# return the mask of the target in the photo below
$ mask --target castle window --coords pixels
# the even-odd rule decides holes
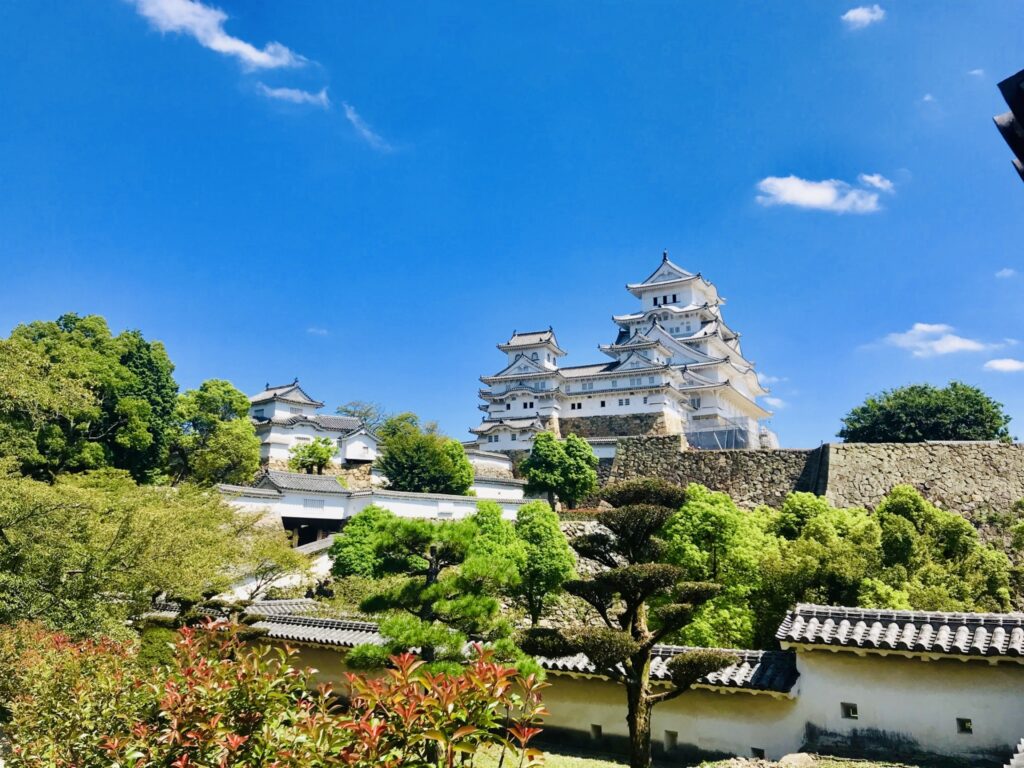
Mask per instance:
[[[659,300],[658,297],[654,297],[654,305],[656,308],[659,304]]]
[[[325,505],[324,499],[319,499],[303,498],[303,507],[306,509],[324,509]]]
[[[668,297],[667,295],[663,297],[662,302],[663,304],[667,304],[668,302]]]
[[[973,734],[973,723],[971,719],[967,718],[956,718],[957,733],[968,735]]]
[[[511,410],[511,403],[506,403],[506,411]]]
[[[859,717],[857,704],[843,702],[841,705],[841,717],[844,719],[851,719],[855,720]]]
[[[675,303],[677,300],[677,295],[673,293],[672,298],[673,303]]]
[[[291,414],[295,414],[297,415],[302,413],[302,409],[299,407],[289,407],[289,413]]]
[[[516,433],[512,433],[511,436],[511,441],[517,441],[517,435]]]
[[[644,396],[646,397],[643,397],[643,404],[648,404],[648,397]]]
[[[533,352],[531,356],[531,359],[535,362],[539,360],[539,357],[537,352]]]
[[[652,385],[655,384],[655,377],[651,376],[649,377],[648,378],[648,383]]]
[[[691,397],[690,400],[690,404],[693,409],[698,410],[701,408],[701,397]]]
[[[600,403],[600,407],[603,408],[606,406],[606,402],[605,400],[601,400]]]

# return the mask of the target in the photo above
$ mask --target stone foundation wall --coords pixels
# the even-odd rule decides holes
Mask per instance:
[[[896,484],[911,484],[936,505],[970,517],[990,511],[1005,512],[1024,495],[1024,444],[972,443],[864,444],[831,444],[808,450],[681,450],[679,436],[626,437],[620,440],[608,481],[613,482],[636,477],[659,477],[680,485],[696,482],[729,493],[740,506],[753,507],[762,504],[778,506],[790,491],[807,491],[823,495],[839,507],[860,506],[873,509]]]
[[[746,450],[685,450],[685,442],[676,436],[668,436],[624,438],[618,441],[616,454],[609,480],[613,482],[639,477],[658,477],[680,485],[699,483],[727,493],[741,506],[752,507],[762,504],[777,506],[792,490],[814,490],[818,462],[810,460],[817,450],[780,450],[768,451]]]
[[[581,417],[559,417],[560,436],[565,437],[572,433],[585,438],[594,437],[617,437],[625,435],[664,435],[669,431],[662,414],[654,413],[641,413],[637,414]]]

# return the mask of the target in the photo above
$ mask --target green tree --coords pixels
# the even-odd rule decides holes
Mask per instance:
[[[218,483],[248,483],[259,468],[259,442],[248,416],[249,399],[228,381],[212,379],[203,382],[199,388],[187,391],[179,396],[175,414],[180,429],[171,445],[169,466],[172,478],[177,482],[188,481],[203,485],[212,485]]]
[[[346,659],[353,667],[370,668],[382,666],[390,654],[411,648],[419,648],[421,657],[436,669],[450,669],[465,662],[464,648],[468,637],[494,644],[505,659],[514,659],[518,653],[510,641],[511,625],[501,619],[496,584],[516,582],[517,576],[512,573],[499,573],[487,560],[504,562],[506,568],[512,568],[520,555],[502,549],[518,543],[494,519],[493,510],[484,505],[483,519],[476,521],[473,516],[462,521],[445,522],[387,517],[379,520],[374,538],[377,574],[400,575],[402,579],[386,581],[382,590],[363,601],[360,607],[364,612],[387,614],[379,623],[380,631],[386,642],[381,646],[357,646]]]
[[[16,457],[22,472],[41,479],[52,480],[57,474],[107,467],[126,469],[141,482],[156,479],[163,471],[172,424],[173,404],[177,388],[172,376],[173,366],[160,342],[147,342],[137,330],[113,336],[103,317],[67,314],[52,322],[36,322],[16,327],[0,349],[0,455]]]
[[[673,505],[680,489],[645,480],[627,491],[641,502],[602,511],[597,516],[605,530],[578,537],[571,544],[580,556],[595,560],[607,568],[590,578],[566,582],[566,590],[590,604],[605,626],[552,629],[533,628],[526,633],[522,644],[527,652],[556,657],[583,652],[601,673],[622,684],[626,693],[631,767],[648,768],[651,763],[651,714],[653,706],[681,695],[703,675],[734,662],[736,656],[710,649],[682,652],[668,661],[672,685],[666,688],[651,685],[650,670],[655,645],[685,627],[702,605],[721,591],[717,584],[686,581],[684,569],[664,561],[666,546],[660,532],[677,510]]]
[[[358,418],[367,429],[374,431],[390,418],[382,406],[378,403],[363,401],[349,401],[337,407],[336,412],[340,415]]]
[[[846,442],[918,442],[930,440],[959,440],[964,441],[1009,440],[1008,426],[1010,419],[1001,405],[976,387],[954,381],[943,389],[926,384],[905,386],[868,397],[864,403],[851,410],[842,420],[844,425],[837,435]]]
[[[388,419],[377,432],[381,442],[381,454],[377,461],[378,468],[387,477],[390,488],[401,491],[425,493],[441,493],[465,496],[472,485],[474,474],[463,447],[459,442],[436,434],[431,425],[421,428],[418,416],[406,413]]]
[[[531,452],[519,468],[527,482],[527,493],[546,493],[550,506],[554,506],[556,497],[572,509],[597,487],[597,459],[589,443],[571,433],[562,444],[551,433],[541,432],[535,438]]]
[[[236,511],[216,493],[186,485],[175,488],[137,485],[125,471],[105,470],[58,477],[53,485],[0,471],[0,624],[31,618],[75,634],[124,634],[126,620],[148,610],[152,595],[162,592],[194,600],[209,592],[219,592],[254,577],[271,551],[266,542],[282,544],[282,531],[258,523],[260,515]]]
[[[310,442],[294,446],[290,449],[289,468],[295,471],[305,472],[309,474],[315,473],[321,475],[337,451],[337,445],[328,437],[317,437]]]
[[[335,577],[344,578],[352,576],[371,577],[382,575],[382,559],[378,556],[376,539],[385,522],[395,517],[389,510],[375,505],[369,505],[346,522],[340,533],[336,535],[328,553],[332,562],[331,572]]]
[[[547,503],[535,501],[521,506],[517,514],[515,533],[523,545],[525,552],[524,562],[520,569],[520,583],[515,593],[529,615],[532,625],[536,626],[554,596],[561,592],[564,583],[575,575],[575,557],[560,526],[558,517]]]

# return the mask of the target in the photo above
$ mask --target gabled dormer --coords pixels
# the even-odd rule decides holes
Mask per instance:
[[[510,339],[503,344],[497,345],[499,350],[507,353],[509,365],[519,358],[525,358],[548,370],[555,370],[558,366],[558,359],[566,354],[558,345],[554,330],[549,326],[548,330],[522,332],[514,331]]]
[[[717,291],[712,284],[703,278],[700,273],[691,273],[669,260],[665,250],[660,266],[644,280],[638,283],[627,284],[627,290],[641,300],[643,311],[665,306],[687,307],[697,305],[718,303]]]
[[[317,411],[323,407],[324,403],[316,400],[303,390],[298,381],[296,377],[291,384],[272,386],[268,382],[263,391],[249,398],[250,406],[250,416],[255,420],[260,421],[277,419],[278,420],[300,415],[310,417],[315,416]]]

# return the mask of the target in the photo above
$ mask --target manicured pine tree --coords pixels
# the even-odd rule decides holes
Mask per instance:
[[[615,508],[599,512],[598,519],[604,529],[576,538],[571,544],[580,556],[597,561],[606,569],[589,578],[566,582],[565,590],[587,602],[600,617],[605,626],[562,629],[530,629],[521,640],[525,652],[551,657],[584,653],[602,674],[622,684],[626,690],[631,768],[649,768],[651,761],[651,714],[653,706],[684,694],[701,676],[735,662],[735,656],[713,649],[692,650],[675,656],[668,662],[672,687],[653,688],[649,673],[656,645],[687,625],[699,607],[718,593],[721,587],[713,583],[684,581],[684,569],[663,561],[665,546],[658,534],[686,499],[684,490],[658,481],[640,480],[609,487],[603,495]]]
[[[535,501],[523,505],[518,512],[514,530],[525,549],[525,559],[520,571],[520,581],[515,593],[529,615],[532,625],[536,626],[552,598],[561,591],[565,581],[575,576],[575,559],[555,512],[545,502]]]

